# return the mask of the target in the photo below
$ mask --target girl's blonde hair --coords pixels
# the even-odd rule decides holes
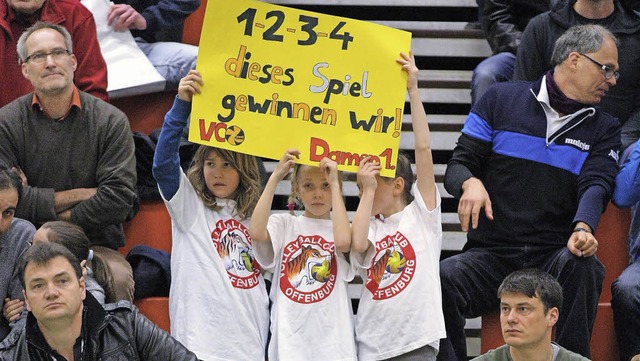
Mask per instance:
[[[298,164],[297,163],[293,165],[293,170],[290,176],[291,184],[291,188],[288,200],[288,207],[291,214],[293,214],[296,206],[300,207],[304,206],[301,201],[297,195],[296,190],[298,186],[298,174],[302,166],[312,167],[314,166]],[[343,183],[343,173],[339,170],[338,175],[339,185],[342,190]]]
[[[216,198],[212,192],[207,187],[204,176],[204,162],[210,152],[214,152],[224,160],[230,163],[235,170],[239,173],[239,185],[231,197],[236,203],[236,211],[238,216],[243,219],[249,218],[258,201],[260,194],[260,175],[258,163],[256,157],[223,149],[215,148],[203,145],[199,147],[195,154],[190,167],[187,172],[187,176],[194,188],[197,194],[206,206],[216,211],[220,208],[216,202]]]

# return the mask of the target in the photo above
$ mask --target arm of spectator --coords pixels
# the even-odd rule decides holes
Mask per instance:
[[[3,315],[6,321],[10,323],[16,321],[22,312],[24,307],[24,301],[19,299],[15,299],[5,298],[3,309]]]
[[[514,80],[520,80],[533,81],[538,79],[550,69],[550,57],[546,58],[547,39],[546,30],[544,30],[544,23],[548,16],[546,12],[533,18],[528,24],[523,32],[519,46],[519,50],[516,55],[516,62],[514,72]]]
[[[635,144],[640,138],[640,92],[636,92],[636,99],[635,103],[636,105],[632,111],[627,119],[622,126],[621,133],[621,153],[625,152],[629,148]],[[620,164],[623,164],[622,158]]]
[[[129,4],[123,4],[115,4],[110,7],[107,22],[107,23],[112,26],[115,31],[122,32],[130,29],[141,30],[147,29],[147,22],[145,18]]]
[[[469,224],[471,224],[472,229],[476,229],[478,225],[481,210],[484,209],[486,218],[493,221],[492,203],[488,194],[481,180],[472,176],[464,182],[462,186],[462,195],[459,202],[458,209],[458,215],[462,230],[466,233],[469,229]]]
[[[637,141],[630,155],[623,164],[615,179],[615,185],[612,200],[615,205],[619,207],[629,207],[640,201],[640,141]]]
[[[72,38],[74,53],[76,57],[78,64],[74,74],[74,82],[79,90],[86,92],[103,100],[108,101],[107,83],[107,66],[102,54],[97,37],[96,23],[91,12],[83,6],[78,6],[83,10],[76,16],[81,16],[85,19],[80,22],[71,34]]]
[[[157,182],[163,197],[167,200],[171,200],[178,190],[180,181],[181,170],[180,165],[179,150],[180,140],[183,129],[187,124],[187,120],[191,110],[191,103],[193,95],[200,93],[200,88],[203,84],[200,73],[196,70],[190,70],[188,74],[181,80],[178,86],[178,95],[174,101],[173,106],[165,116],[164,122],[158,140],[154,156],[152,169],[153,175]]]
[[[98,164],[96,173],[97,191],[90,199],[80,202],[70,209],[70,221],[81,226],[85,229],[89,229],[110,224],[120,224],[125,220],[131,209],[135,200],[136,171],[133,139],[127,118],[123,113],[118,112],[117,115],[111,117],[108,122],[108,129],[102,129],[104,139],[100,142],[103,148]]]
[[[76,205],[81,202],[88,200],[96,194],[98,188],[77,188],[63,191],[59,191],[54,193],[54,207],[56,213],[60,213],[68,210]]]
[[[147,31],[152,32],[162,29],[174,27],[178,23],[182,23],[186,17],[197,10],[200,5],[200,0],[159,0],[156,5],[150,6],[144,9],[141,14],[147,22]]]
[[[25,318],[27,314],[26,310],[22,307],[24,299],[23,288],[20,279],[19,269],[18,265],[20,260],[30,245],[35,232],[35,228],[31,223],[24,220],[14,220],[9,231],[11,236],[17,244],[13,259],[15,260],[13,272],[9,281],[9,286],[7,289],[7,298],[14,301],[9,301],[11,310],[7,313],[5,313],[7,303],[3,307],[3,314],[5,318],[13,327],[17,321]]]
[[[594,233],[597,228],[600,217],[604,211],[610,199],[613,192],[615,178],[618,171],[618,153],[620,145],[620,125],[616,122],[612,122],[608,130],[606,129],[601,137],[592,143],[590,152],[583,164],[578,176],[577,191],[578,206],[573,222],[574,228],[577,223],[584,222]]]
[[[567,246],[571,253],[579,257],[588,257],[593,256],[596,252],[598,247],[598,243],[589,225],[583,222],[577,222],[567,244]]]
[[[513,0],[485,0],[483,11],[483,29],[486,29],[486,36],[492,50],[496,54],[502,52],[508,52],[516,54],[523,32],[519,29],[515,15],[514,4]]]
[[[131,319],[132,321],[131,327],[135,338],[135,343],[140,360],[167,360],[198,361],[196,355],[190,351],[178,341],[162,330],[144,316],[136,309],[132,311]]]

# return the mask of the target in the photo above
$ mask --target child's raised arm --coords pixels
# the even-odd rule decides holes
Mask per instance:
[[[176,193],[179,187],[181,170],[180,167],[179,148],[180,140],[183,128],[187,125],[187,120],[190,114],[191,108],[192,95],[201,93],[200,87],[203,83],[200,73],[196,70],[191,70],[185,77],[180,80],[178,91],[178,95],[172,107],[166,115],[155,151],[152,170],[154,176],[159,186],[163,196],[167,200],[171,200]]]
[[[264,242],[271,241],[267,228],[268,219],[270,215],[273,198],[278,184],[289,172],[294,163],[294,159],[299,157],[300,152],[296,149],[289,149],[282,157],[269,179],[260,197],[252,215],[249,228],[249,232],[252,239],[259,242]]]
[[[340,174],[337,169],[337,165],[335,161],[325,157],[321,161],[319,166],[324,173],[331,190],[332,204],[332,217],[334,241],[337,251],[344,253],[349,252],[351,247],[351,229],[343,197],[340,180],[339,179]]]
[[[359,253],[363,253],[369,248],[370,244],[368,239],[368,235],[373,206],[374,197],[377,186],[376,176],[378,175],[382,166],[378,163],[370,162],[371,157],[365,157],[360,162],[357,177],[357,181],[360,192],[360,198],[357,210],[352,223],[351,230],[352,237],[351,242],[351,251]]]
[[[430,140],[430,132],[428,127],[427,118],[418,89],[418,69],[415,64],[415,60],[414,56],[410,51],[409,55],[401,53],[401,58],[396,61],[402,65],[402,69],[407,72],[408,76],[407,86],[411,107],[411,116],[415,141],[415,156],[417,180],[417,187],[428,209],[434,209],[436,206],[436,188],[433,163]]]

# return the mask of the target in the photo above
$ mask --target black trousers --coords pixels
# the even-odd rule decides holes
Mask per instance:
[[[590,359],[590,341],[600,294],[604,277],[604,266],[595,256],[583,258],[573,255],[566,247],[556,248],[525,246],[485,248],[471,248],[459,254],[441,261],[440,268],[444,315],[446,325],[447,339],[441,340],[438,360],[467,360],[466,340],[464,332],[465,319],[477,317],[487,312],[499,309],[499,300],[497,296],[497,289],[505,277],[512,272],[524,268],[536,268],[546,271],[557,279],[563,288],[563,296],[564,300],[555,332],[555,341],[561,345]]]

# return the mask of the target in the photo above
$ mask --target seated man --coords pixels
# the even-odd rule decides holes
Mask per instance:
[[[601,110],[618,118],[622,126],[622,150],[634,143],[640,136],[640,93],[638,85],[640,81],[640,67],[638,67],[638,54],[640,54],[640,11],[633,11],[628,5],[639,1],[609,0],[570,0],[556,2],[551,11],[538,15],[531,20],[522,35],[519,52],[517,56],[513,80],[521,80],[534,81],[552,68],[551,61],[554,45],[557,39],[571,26],[586,24],[595,24],[604,26],[618,38],[619,70],[622,75],[614,88],[602,99]]]
[[[565,361],[588,361],[588,359],[572,352],[551,341],[554,326],[558,320],[563,301],[562,288],[558,282],[548,273],[534,269],[525,269],[514,272],[505,278],[498,290],[498,297],[500,301],[500,321],[505,345],[490,351],[483,355],[472,360],[475,361],[519,361],[542,360]]]
[[[629,265],[617,279],[611,285],[612,297],[611,304],[614,315],[614,324],[620,352],[620,361],[628,361],[633,356],[640,353],[640,207],[640,140],[633,147],[629,147],[621,158],[622,166],[616,178],[616,183],[612,198],[613,203],[619,207],[631,207],[631,222],[628,239]]]
[[[97,98],[78,90],[73,83],[74,73],[78,64],[72,48],[71,37],[63,26],[38,22],[19,37],[18,46],[23,75],[33,83],[35,91],[16,100],[0,109],[0,159],[24,171],[24,196],[16,211],[16,216],[29,220],[37,226],[51,220],[66,220],[79,225],[84,229],[92,245],[102,245],[116,249],[124,244],[124,233],[121,224],[130,213],[136,197],[134,192],[136,180],[133,140],[127,118],[120,110]]]
[[[179,82],[191,69],[195,69],[198,47],[181,43],[182,25],[185,18],[200,6],[200,0],[184,0],[180,1],[164,0],[147,0],[143,1],[131,0],[116,0],[108,15],[108,23],[117,31],[131,30],[132,34],[136,39],[138,46],[158,71],[166,80],[166,89],[176,90]]]
[[[0,74],[3,86],[0,95],[0,108],[21,96],[33,91],[33,86],[29,80],[21,75],[21,67],[16,49],[18,39],[23,32],[37,21],[51,22],[65,27],[71,35],[76,51],[77,68],[75,74],[75,84],[81,90],[104,100],[108,100],[107,87],[107,68],[101,52],[96,33],[96,25],[91,12],[76,0],[1,0],[0,10],[0,60]]]
[[[19,269],[20,280],[24,288],[25,302],[29,311],[25,327],[5,339],[0,346],[0,360],[7,360],[139,360],[143,361],[168,360],[197,360],[196,356],[168,334],[157,327],[128,302],[122,302],[101,306],[86,289],[80,263],[71,252],[61,245],[55,243],[43,242],[34,245],[26,251]]]
[[[17,310],[11,314],[4,313],[4,317],[0,317],[0,340],[6,337],[14,323],[18,319],[23,302],[22,287],[20,283],[17,270],[20,258],[29,245],[30,240],[35,232],[33,225],[26,221],[14,217],[16,208],[20,201],[20,196],[22,192],[22,185],[18,173],[4,165],[0,165],[0,285],[0,305],[10,307],[10,310]]]
[[[571,28],[556,42],[553,59],[554,69],[536,82],[505,82],[492,86],[471,110],[445,173],[445,188],[459,200],[458,213],[463,231],[469,231],[463,253],[441,260],[440,271],[447,338],[441,342],[439,358],[443,360],[462,360],[466,359],[465,318],[477,317],[497,307],[495,293],[505,276],[521,268],[539,268],[555,276],[562,286],[564,294],[563,313],[558,319],[555,336],[559,344],[586,357],[590,355],[590,340],[605,269],[595,255],[599,244],[593,234],[613,188],[620,143],[620,126],[616,119],[595,107],[618,78],[618,61],[616,39],[607,29],[597,25],[584,25]]]

